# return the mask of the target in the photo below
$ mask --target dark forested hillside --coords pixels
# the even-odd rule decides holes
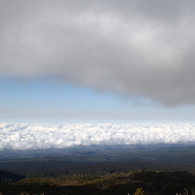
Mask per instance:
[[[25,176],[19,175],[8,171],[0,170],[0,184],[9,183],[13,183],[25,178]]]
[[[69,195],[80,195],[84,194],[95,195],[122,195],[133,194],[138,187],[144,189],[144,195],[175,195],[177,192],[182,194],[185,189],[190,191],[195,189],[195,167],[195,145],[187,144],[174,144],[170,145],[159,144],[155,145],[107,146],[97,146],[83,147],[85,146],[71,148],[34,151],[1,151],[0,168],[9,171],[2,171],[0,174],[1,180],[0,191],[5,195],[16,195],[21,192],[31,195],[44,193],[44,195],[60,195],[64,194]]]
[[[154,145],[145,145],[111,146],[85,146],[61,149],[57,149],[34,151],[0,151],[0,167],[1,169],[13,171],[20,174],[32,177],[34,175],[46,176],[50,175],[53,176],[61,174],[61,175],[82,174],[109,174],[117,172],[128,172],[134,170],[155,170],[175,171],[177,170],[195,173],[195,145],[173,144],[168,145],[166,144],[158,144]]]

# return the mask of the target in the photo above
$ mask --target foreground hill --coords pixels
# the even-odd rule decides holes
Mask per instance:
[[[75,175],[63,177],[56,177],[34,178],[29,178],[23,179],[13,184],[0,185],[0,191],[5,195],[16,195],[22,192],[28,193],[30,195],[38,194],[51,195],[63,195],[61,194],[74,195],[127,195],[128,193],[132,194],[139,188],[143,189],[145,195],[174,195],[177,193],[182,193],[185,189],[189,191],[193,190],[195,186],[195,175],[191,174],[192,173],[178,171],[172,172],[166,172],[162,171],[158,172],[148,171],[135,171],[127,173],[118,173],[101,176]]]

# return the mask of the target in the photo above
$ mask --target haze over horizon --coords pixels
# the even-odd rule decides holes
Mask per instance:
[[[110,0],[106,1],[98,0],[91,1],[87,0],[80,1],[76,0],[35,1],[15,0],[0,1],[0,49],[1,53],[0,66],[0,122],[44,122],[51,123],[55,122],[74,123],[189,123],[195,123],[195,92],[194,88],[195,78],[194,54],[195,30],[195,15],[194,11],[195,1],[169,0],[160,1],[128,0]]]

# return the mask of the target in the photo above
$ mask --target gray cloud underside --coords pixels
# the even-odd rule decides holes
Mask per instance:
[[[16,0],[0,1],[0,50],[1,54],[0,63],[0,75],[5,76],[31,78],[36,77],[45,77],[49,76],[54,77],[63,82],[86,87],[102,91],[108,91],[130,97],[144,97],[149,98],[166,105],[195,104],[195,92],[194,88],[195,78],[195,57],[194,53],[195,49],[195,1],[169,0],[162,1],[142,0],[110,0],[106,1],[98,0],[91,1],[86,0],[82,1],[76,0],[53,1],[37,0],[32,1]]]
[[[74,146],[83,145],[87,146],[92,145],[118,145],[141,144],[168,143],[166,144],[183,143],[195,143],[195,124],[42,124],[8,123],[0,123],[0,150],[7,149],[20,150],[37,149],[60,148],[72,147]]]

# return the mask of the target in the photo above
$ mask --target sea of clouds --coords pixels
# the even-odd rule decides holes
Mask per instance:
[[[164,143],[182,143],[195,142],[195,124],[109,124],[45,124],[15,123],[0,123],[0,150],[7,149],[19,150],[38,149],[63,148],[81,145],[89,146],[90,145],[116,145],[141,144]]]

